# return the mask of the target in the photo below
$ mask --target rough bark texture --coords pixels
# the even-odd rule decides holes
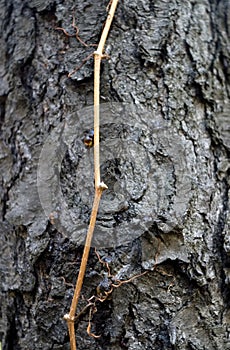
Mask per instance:
[[[147,211],[147,229],[135,239],[115,247],[99,249],[100,256],[110,262],[111,272],[118,280],[124,280],[144,271],[148,273],[115,289],[104,303],[96,302],[97,310],[92,319],[92,331],[102,336],[97,339],[87,336],[88,312],[81,317],[77,329],[77,349],[94,349],[215,350],[230,349],[230,333],[229,286],[230,282],[229,191],[229,135],[230,23],[229,4],[228,0],[168,1],[163,0],[123,1],[119,4],[107,44],[107,50],[111,58],[103,63],[102,82],[102,94],[106,101],[126,102],[153,111],[152,116],[142,114],[143,125],[165,121],[171,128],[159,138],[156,133],[152,138],[145,132],[137,137],[137,143],[146,145],[147,158],[140,152],[136,152],[136,163],[130,167],[111,161],[101,170],[109,185],[127,175],[130,196],[129,201],[108,220],[109,206],[101,215],[100,222],[129,222],[131,229],[138,209],[143,222]],[[54,350],[69,349],[67,329],[63,316],[69,309],[83,247],[69,234],[65,235],[49,222],[40,203],[37,187],[37,170],[40,153],[47,137],[75,111],[91,105],[93,100],[93,65],[91,59],[68,79],[67,74],[74,69],[93,51],[93,47],[85,47],[73,37],[68,38],[54,27],[62,27],[71,33],[72,14],[74,10],[81,37],[88,43],[97,43],[106,15],[107,1],[88,1],[34,0],[28,1],[2,0],[0,4],[1,16],[1,55],[0,116],[1,138],[0,148],[1,200],[1,253],[0,257],[1,303],[0,335],[3,350]],[[78,168],[80,153],[92,152],[78,145],[63,159],[60,180],[63,194],[78,217],[87,223],[91,208],[80,200],[82,184],[92,165],[91,153],[88,168]],[[96,288],[109,289],[107,269],[99,262],[92,248],[82,294],[86,299],[96,293]],[[178,164],[175,170],[170,151],[172,144],[184,153],[181,167],[186,168],[186,188]],[[106,140],[112,129],[105,125],[100,136]],[[154,194],[158,187],[167,188],[160,197]],[[120,237],[127,235],[127,226],[121,226]],[[78,122],[79,140],[85,131]],[[93,186],[92,175],[85,188]],[[81,300],[79,310],[88,302]],[[174,135],[178,138],[175,146]]]

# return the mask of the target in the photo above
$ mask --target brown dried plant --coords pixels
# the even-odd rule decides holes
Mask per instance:
[[[109,6],[109,12],[105,24],[97,49],[93,54],[94,56],[94,167],[95,189],[95,193],[91,216],[87,234],[79,272],[70,309],[69,313],[63,317],[67,321],[70,340],[70,344],[71,350],[76,350],[75,323],[75,316],[85,274],[88,258],[95,226],[97,214],[102,193],[108,187],[101,181],[100,174],[100,161],[99,138],[100,114],[100,74],[101,60],[107,56],[103,54],[105,44],[111,25],[118,2],[118,0],[111,0]],[[80,38],[78,29],[76,26],[74,20],[73,26],[76,31],[76,38],[82,43],[86,45]],[[91,334],[90,327],[90,323],[89,321],[88,333]],[[61,28],[56,28],[62,30],[67,35],[69,34]],[[93,311],[89,312],[92,314]]]
[[[87,311],[89,315],[87,331],[88,335],[94,338],[100,338],[100,335],[95,335],[91,330],[91,323],[93,316],[97,311],[96,303],[106,301],[115,289],[120,287],[125,284],[129,283],[142,276],[150,272],[150,270],[137,274],[126,280],[121,280],[112,275],[109,264],[101,259],[99,254],[95,248],[95,252],[100,263],[106,268],[109,281],[108,290],[102,292],[98,286],[96,291],[96,295],[92,295],[89,299],[86,299],[87,303],[77,315],[76,312],[85,274],[95,226],[99,206],[102,193],[108,187],[101,181],[100,174],[100,159],[99,138],[100,116],[100,77],[101,59],[109,57],[104,54],[104,47],[116,9],[119,0],[111,0],[107,8],[108,14],[100,40],[98,45],[85,43],[79,36],[79,29],[75,22],[74,16],[72,26],[75,30],[75,34],[70,34],[63,28],[59,27],[55,28],[62,31],[67,37],[74,36],[80,43],[86,47],[91,46],[97,46],[97,49],[83,60],[81,65],[68,74],[68,77],[70,77],[81,68],[90,57],[94,56],[94,170],[95,192],[90,221],[87,233],[80,267],[72,301],[69,313],[63,317],[67,321],[70,340],[70,346],[71,350],[76,350],[75,324]],[[151,270],[173,278],[168,288],[168,292],[173,285],[175,280],[174,275],[169,274],[162,269],[158,268],[157,260],[160,250],[160,242],[159,242],[156,254],[154,265]]]

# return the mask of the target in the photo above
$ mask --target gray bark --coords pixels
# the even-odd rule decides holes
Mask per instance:
[[[90,256],[82,293],[85,299],[80,300],[79,311],[98,290],[110,290],[112,282],[126,280],[145,271],[149,272],[115,289],[106,301],[96,303],[97,311],[92,316],[92,332],[102,337],[95,339],[86,334],[89,316],[86,311],[77,324],[77,349],[105,349],[203,350],[230,349],[229,270],[230,245],[229,230],[229,137],[230,21],[229,2],[225,0],[175,1],[124,1],[119,4],[105,50],[111,57],[102,64],[101,93],[103,97],[101,138],[102,178],[109,186],[108,192],[104,194],[94,242],[102,259],[109,263],[113,280],[108,275],[108,269],[99,262],[93,248]],[[0,335],[3,350],[31,350],[70,349],[67,329],[63,316],[69,309],[83,248],[83,240],[90,214],[93,192],[92,149],[86,149],[81,141],[85,132],[93,126],[91,107],[93,100],[93,58],[68,79],[67,74],[75,69],[95,49],[91,46],[85,47],[74,37],[69,38],[54,27],[62,27],[73,34],[72,15],[74,11],[81,38],[88,43],[97,43],[105,20],[107,2],[43,0],[20,1],[9,0],[0,2],[1,16],[1,75],[0,96],[1,113],[0,124],[1,222],[0,288],[1,306]],[[68,131],[68,142],[63,141],[64,130]],[[111,101],[113,110],[107,111]],[[110,156],[108,148],[113,150]]]

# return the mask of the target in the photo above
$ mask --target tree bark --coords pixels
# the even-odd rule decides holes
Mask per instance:
[[[109,292],[105,302],[98,301],[76,320],[77,349],[103,350],[110,349],[199,350],[230,349],[230,335],[229,286],[230,281],[229,194],[229,137],[230,21],[229,2],[224,0],[178,1],[124,1],[119,4],[106,46],[106,54],[110,56],[103,64],[101,79],[101,165],[102,179],[109,187],[103,198],[84,283],[78,312],[85,307],[91,295],[104,296]],[[82,141],[93,125],[92,109],[93,97],[93,60],[89,58],[81,68],[76,70],[95,49],[91,46],[82,44],[76,36],[67,36],[60,28],[73,35],[77,30],[72,25],[74,15],[80,39],[87,44],[97,44],[106,16],[106,2],[44,0],[18,1],[0,1],[2,18],[1,43],[0,127],[1,219],[0,291],[1,303],[0,336],[3,350],[52,350],[70,349],[67,328],[63,317],[69,310],[83,249],[84,239],[90,214],[93,191],[93,152]],[[91,309],[91,332],[101,337],[89,337],[86,332]]]

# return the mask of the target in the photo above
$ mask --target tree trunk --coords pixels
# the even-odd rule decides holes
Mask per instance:
[[[230,336],[229,285],[230,281],[229,194],[229,94],[230,21],[229,2],[225,0],[175,1],[125,1],[119,3],[106,46],[106,54],[111,57],[103,61],[101,80],[101,162],[102,180],[110,187],[103,196],[78,311],[89,305],[76,321],[77,349],[103,350],[110,349],[199,350],[230,349]],[[1,82],[0,89],[1,119],[0,165],[1,175],[1,234],[0,287],[1,305],[0,334],[3,350],[54,350],[69,349],[67,326],[63,317],[69,310],[80,262],[93,199],[93,148],[85,147],[84,141],[93,125],[92,105],[93,99],[93,58],[84,59],[94,52],[94,47],[83,43],[94,44],[98,42],[106,15],[107,2],[44,0],[28,1],[1,1],[2,26],[1,33]],[[101,337],[91,337],[85,332],[91,319],[91,333]],[[77,27],[71,26],[74,16]]]

